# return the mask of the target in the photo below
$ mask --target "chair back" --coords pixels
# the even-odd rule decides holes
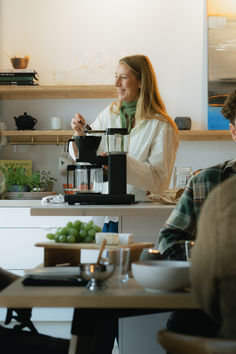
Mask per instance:
[[[162,330],[157,333],[157,338],[159,342],[166,351],[170,354],[236,354],[236,340],[232,340],[215,338],[210,338],[195,336],[181,334],[173,332],[166,330]]]

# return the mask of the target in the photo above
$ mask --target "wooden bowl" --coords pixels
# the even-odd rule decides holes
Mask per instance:
[[[14,69],[25,69],[27,66],[29,62],[29,58],[27,57],[19,58],[21,57],[13,57],[15,58],[10,58],[11,62],[12,65]]]

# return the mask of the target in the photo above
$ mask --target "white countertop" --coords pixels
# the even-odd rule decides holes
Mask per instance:
[[[30,213],[31,216],[159,216],[166,213],[167,210],[172,211],[175,206],[173,205],[164,205],[156,203],[148,202],[143,203],[141,202],[136,204],[128,205],[82,205],[78,204],[72,205],[68,205],[67,203],[59,204],[49,204],[37,207],[38,206],[32,206]]]
[[[0,202],[0,207],[37,207],[41,206],[41,200],[21,200],[23,199],[15,200],[11,200],[1,199]]]

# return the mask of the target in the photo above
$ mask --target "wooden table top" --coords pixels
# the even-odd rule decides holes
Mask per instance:
[[[0,293],[0,307],[13,307],[17,308],[24,307],[48,307],[91,308],[142,308],[179,309],[177,308],[188,309],[199,308],[191,292],[147,292],[143,287],[139,286],[135,280],[131,279],[120,287],[115,287],[111,285],[105,290],[100,290],[92,292],[83,287],[47,286],[25,286],[21,283],[22,279],[18,279]]]

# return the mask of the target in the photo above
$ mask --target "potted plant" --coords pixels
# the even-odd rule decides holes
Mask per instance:
[[[27,192],[29,191],[34,192],[51,191],[53,187],[54,181],[56,181],[55,177],[50,176],[50,172],[42,169],[41,173],[38,172],[29,176],[26,175],[23,167],[21,166],[7,167],[9,166],[0,166],[0,170],[3,174],[5,178],[5,190],[8,192]]]
[[[29,185],[29,176],[26,175],[25,172],[24,168],[22,166],[18,166],[10,167],[0,166],[1,171],[5,177],[5,187],[6,191],[11,192],[25,192],[30,190]]]
[[[54,183],[55,181],[56,183],[57,179],[51,176],[50,177],[50,172],[47,170],[40,170],[40,179],[43,184],[44,191],[50,192],[51,191],[52,191]]]
[[[52,191],[54,183],[54,181],[57,181],[54,177],[50,176],[50,172],[47,170],[41,170],[41,171],[31,175],[30,177],[29,175],[28,184],[31,192],[48,192]]]
[[[44,191],[44,184],[41,180],[40,178],[40,174],[38,173],[36,173],[29,176],[29,182],[28,180],[30,191],[33,192],[40,192]]]

